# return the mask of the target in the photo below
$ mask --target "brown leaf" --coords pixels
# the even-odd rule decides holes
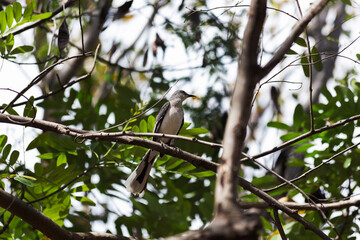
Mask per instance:
[[[126,13],[128,13],[131,6],[133,2],[132,0],[130,1],[125,2],[122,6],[118,7],[118,9],[116,13],[113,18],[113,20],[115,20],[120,19],[124,17]]]
[[[153,56],[157,56],[157,46],[155,41],[152,45],[152,48]]]
[[[61,25],[59,29],[58,40],[58,44],[59,52],[61,53],[62,51],[67,45],[69,41],[69,32],[67,23],[65,18]]]
[[[144,68],[147,63],[148,57],[148,52],[149,48],[147,48],[144,54],[143,61],[143,66]]]
[[[157,47],[161,47],[164,52],[165,52],[166,46],[164,42],[157,33],[156,36],[156,38],[155,43]]]

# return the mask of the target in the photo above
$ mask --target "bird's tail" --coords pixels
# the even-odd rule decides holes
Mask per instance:
[[[153,164],[158,153],[158,152],[149,149],[146,153],[144,157],[142,159],[140,163],[127,179],[125,183],[125,185],[128,191],[135,195],[139,194],[140,195],[142,194],[146,187],[147,181],[149,177],[150,171]]]

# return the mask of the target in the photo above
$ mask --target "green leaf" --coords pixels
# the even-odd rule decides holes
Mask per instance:
[[[295,130],[297,131],[299,130],[302,123],[304,119],[305,115],[304,111],[301,105],[299,104],[298,104],[295,109],[293,117],[293,122]]]
[[[190,174],[196,177],[207,177],[215,175],[216,174],[212,171],[202,171],[204,172],[189,173]]]
[[[306,42],[303,38],[299,37],[295,40],[295,43],[303,47],[306,47],[307,46]]]
[[[30,21],[35,21],[39,20],[46,19],[50,18],[52,15],[52,13],[51,12],[47,12],[45,13],[34,15],[31,16]]]
[[[356,54],[357,59],[360,61],[360,54]]]
[[[139,129],[140,128],[136,125],[135,125],[131,127],[131,131],[135,132],[136,133],[140,132]]]
[[[6,39],[6,47],[8,52],[10,52],[12,50],[14,43],[14,38],[13,34],[9,34]]]
[[[9,4],[6,8],[5,12],[6,14],[7,24],[9,28],[11,27],[14,19],[13,11],[13,7],[10,5]]]
[[[24,11],[23,17],[24,19],[29,18],[30,18],[30,17],[33,13],[33,12],[35,9],[36,5],[36,1],[32,1],[34,2],[30,2],[26,7]]]
[[[34,187],[34,183],[30,180],[26,178],[24,177],[26,176],[18,176],[14,177],[14,179],[15,180],[25,185],[30,187]]]
[[[194,128],[190,129],[182,129],[179,134],[184,135],[197,136],[195,135],[205,134],[209,132],[207,129],[203,128]]]
[[[63,164],[66,164],[67,162],[67,157],[65,153],[61,153],[57,158],[57,166],[59,166]]]
[[[352,6],[351,1],[352,0],[342,0],[343,3],[347,5]]]
[[[304,73],[306,77],[309,77],[309,65],[308,58],[305,54],[304,52],[301,56],[301,60],[300,60],[303,70]]]
[[[269,231],[273,231],[273,227],[272,226],[267,219],[261,216],[260,216],[262,224],[262,227],[267,230]]]
[[[346,158],[345,162],[344,162],[343,166],[346,170],[351,164],[351,158]]]
[[[291,131],[292,129],[292,127],[284,123],[280,122],[270,122],[266,125],[269,127],[275,128],[283,130],[287,130]]]
[[[19,116],[19,115],[12,107],[8,107],[10,108],[7,108],[6,112],[10,113],[8,114]],[[7,105],[8,104],[3,104],[2,106],[4,109]]]
[[[314,66],[317,71],[321,71],[323,69],[323,65],[321,59],[321,57],[316,47],[314,46],[311,51],[311,57],[314,64]]]
[[[2,151],[4,146],[5,146],[6,143],[8,138],[7,137],[6,135],[0,135],[0,154],[1,152]]]
[[[285,54],[292,55],[297,55],[298,53],[291,49],[289,49],[289,51]]]
[[[54,159],[57,155],[58,157],[58,154],[52,153],[46,153],[44,154],[39,155],[36,157],[43,159]]]
[[[291,132],[293,133],[289,133],[285,134],[279,138],[283,141],[288,141],[297,137],[301,135],[303,133]]]
[[[147,123],[143,118],[140,122],[139,126],[140,130],[140,132],[145,133],[147,133]]]
[[[27,45],[22,45],[24,46],[19,46],[14,49],[10,52],[10,55],[16,55],[14,54],[24,53],[31,52],[33,50],[33,46]]]
[[[37,109],[34,106],[33,108],[34,98],[32,95],[29,99],[29,101],[27,101],[25,106],[23,116],[26,117],[34,118],[36,114]]]
[[[6,161],[7,158],[11,150],[11,146],[12,148],[11,144],[7,144],[3,150],[2,153],[0,160],[1,161]]]
[[[22,7],[20,3],[18,2],[14,2],[13,7],[13,12],[15,19],[16,23],[17,21],[18,23],[21,18],[22,14]]]
[[[193,165],[187,162],[183,162],[179,167],[179,168],[176,169],[176,172],[187,172],[195,169],[197,168]]]
[[[4,40],[0,39],[0,51],[1,55],[5,55],[6,43]],[[4,103],[3,105],[5,105]]]
[[[92,200],[87,197],[83,196],[82,197],[80,196],[75,196],[74,198],[79,201],[85,205],[93,206],[97,206],[96,205]]]
[[[90,191],[90,187],[89,189],[88,185],[84,184],[83,185],[76,187],[72,189],[71,190],[72,193],[79,192],[86,192]]]
[[[166,163],[165,169],[168,170],[174,169],[175,168],[183,163],[184,161],[180,159],[176,158],[172,157],[174,158],[169,159]]]
[[[0,29],[1,33],[4,33],[6,29],[7,25],[6,19],[6,15],[4,11],[0,11]]]
[[[148,127],[148,131],[151,132],[153,131],[155,123],[155,117],[152,115],[150,115],[147,120]]]
[[[306,152],[306,150],[315,145],[311,143],[306,143],[308,144],[304,144],[298,147],[293,151],[296,152]]]
[[[19,151],[15,150],[11,153],[10,158],[10,164],[11,166],[15,164],[18,159],[19,155]]]

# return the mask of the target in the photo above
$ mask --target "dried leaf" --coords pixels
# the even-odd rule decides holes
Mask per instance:
[[[118,7],[118,9],[116,13],[113,18],[113,20],[115,20],[120,19],[124,17],[126,13],[128,13],[131,6],[133,2],[132,0],[130,1],[125,2],[122,6]]]
[[[116,51],[119,45],[120,44],[116,44],[114,41],[112,45],[112,46],[109,51],[109,53],[108,51],[109,59],[110,61],[113,55]]]
[[[281,114],[281,112],[279,102],[280,90],[276,87],[272,86],[271,89],[271,99],[277,112],[280,114]]]
[[[150,49],[147,48],[144,54],[143,61],[143,67],[145,67],[147,63],[148,57],[148,50]]]
[[[67,23],[65,18],[59,29],[58,42],[58,46],[60,54],[62,51],[67,45],[69,41],[69,32]]]
[[[152,45],[152,48],[153,56],[155,56],[156,58],[157,54],[157,46],[155,41]]]
[[[161,47],[163,51],[164,52],[165,52],[166,46],[164,42],[157,33],[156,35],[156,39],[155,42],[156,46]]]

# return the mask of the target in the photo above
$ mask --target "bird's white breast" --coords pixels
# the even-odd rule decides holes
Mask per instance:
[[[184,116],[183,110],[181,107],[179,112],[179,109],[175,109],[174,107],[170,107],[163,119],[163,120],[159,129],[159,133],[172,134],[177,134],[182,123]],[[163,138],[160,140],[166,143],[168,142],[168,139],[167,138]]]

